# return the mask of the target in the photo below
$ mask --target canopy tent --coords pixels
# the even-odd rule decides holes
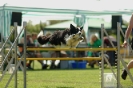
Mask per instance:
[[[109,15],[113,14],[111,15],[127,14],[131,14],[133,11],[132,5],[133,1],[131,0],[98,0],[100,1],[96,0],[77,0],[79,1],[75,0],[67,1],[69,0],[46,0],[48,1],[40,0],[33,0],[32,2],[28,0],[28,1],[24,2],[26,1],[18,0],[5,0],[0,3],[4,2],[3,3],[3,4],[7,3],[5,7],[5,9],[10,10],[22,11],[35,12],[51,13],[62,14],[78,14],[76,13],[87,15],[105,15],[105,14]],[[129,4],[126,4],[127,3]]]
[[[10,31],[10,27],[11,21],[10,22],[11,18],[11,14],[13,14],[9,11],[5,11],[4,14],[1,10],[0,13],[0,20],[1,18],[0,23],[0,31],[1,35],[5,36],[6,39],[9,35]]]
[[[23,17],[25,16],[32,15],[41,16],[39,15],[46,16],[50,15],[53,16],[60,17],[64,17],[64,18],[69,16],[70,18],[74,16],[74,15],[81,14],[85,15],[86,17],[88,16],[92,16],[109,15],[121,15],[125,14],[128,15],[132,14],[133,11],[132,6],[133,1],[131,0],[99,0],[101,1],[95,0],[88,0],[70,0],[72,1],[64,0],[46,0],[48,1],[40,0],[33,0],[32,2],[28,0],[29,1],[15,0],[3,0],[0,5],[1,5],[0,9],[2,16],[1,14],[1,18],[6,21],[2,22],[1,20],[1,29],[6,31],[7,29],[7,33],[9,31],[9,27],[7,28],[5,27],[10,26],[11,11],[12,12],[21,12],[23,13]],[[128,5],[124,4],[128,2]],[[7,19],[7,15],[9,16]],[[6,18],[2,18],[3,16]],[[4,24],[4,25],[2,24],[3,22]],[[8,36],[7,34],[6,36]],[[6,13],[8,14],[5,14]],[[64,16],[65,15],[67,16]]]
[[[66,19],[68,20],[73,19],[74,15],[81,14],[85,15],[87,17],[94,17],[106,15],[126,15],[130,16],[131,15],[133,11],[133,7],[132,6],[133,0],[98,0],[78,0],[73,0],[69,1],[65,0],[54,0],[56,1],[50,0],[45,1],[41,0],[33,0],[32,2],[28,0],[29,1],[15,0],[2,0],[0,4],[0,10],[16,11],[24,13],[23,14],[23,21],[27,21],[27,19],[36,19],[33,17],[37,16],[37,19],[46,19],[44,20],[51,19]],[[128,4],[125,3],[129,2],[128,3]],[[30,4],[31,3],[33,4]]]

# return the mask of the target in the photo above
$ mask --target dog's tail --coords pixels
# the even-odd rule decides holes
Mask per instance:
[[[42,45],[48,43],[50,38],[49,36],[38,36],[37,41],[38,39],[38,42]]]

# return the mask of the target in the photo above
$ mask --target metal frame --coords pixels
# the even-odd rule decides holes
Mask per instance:
[[[127,71],[130,78],[133,83],[133,78],[131,74],[127,68],[126,64],[122,58],[122,56],[120,54],[120,42],[117,42],[117,46],[116,49],[118,49],[113,51],[116,51],[117,55],[117,75],[116,75],[111,66],[107,59],[103,54],[103,50],[102,53],[102,57],[101,55],[102,59],[102,63],[101,61],[102,65],[101,72],[101,78],[102,76],[101,81],[101,88],[104,88],[104,83],[103,85],[104,81],[103,75],[104,73],[104,65],[103,67],[104,63],[104,58],[105,60],[109,66],[113,74],[117,81],[117,88],[122,88],[122,86],[120,82],[120,60],[122,64]],[[107,37],[108,35],[108,38],[113,48],[115,48],[114,44],[112,43],[111,39],[110,39],[108,34],[104,28],[104,24],[102,24],[101,27],[101,37],[103,41],[103,34],[105,33]],[[121,25],[118,21],[117,23],[117,41],[121,40],[120,39],[120,31],[122,33],[123,37],[125,37],[123,32],[121,28]],[[102,47],[103,49],[104,44],[102,41]]]
[[[25,23],[22,30],[21,29],[20,34],[16,35],[18,34],[16,33],[15,33],[16,39],[14,41],[7,54],[5,57],[6,58],[3,58],[2,64],[0,66],[1,69],[4,65],[5,61],[9,62],[8,63],[8,64],[4,71],[3,72],[2,77],[1,75],[0,80],[1,82],[6,73],[9,68],[10,64],[14,61],[12,60],[15,60],[15,69],[13,73],[11,75],[8,81],[5,86],[5,88],[7,88],[14,74],[15,76],[15,88],[17,88],[17,70],[20,65],[22,60],[24,59],[21,58],[18,62],[17,55],[17,42],[20,35],[25,28],[26,27],[26,23]],[[11,58],[11,60],[8,60],[8,57],[9,55],[13,50],[15,53],[14,57]],[[14,23],[14,29],[12,29],[16,31],[15,32],[17,32],[17,23]],[[7,42],[5,42],[2,47],[4,47],[6,43]],[[2,48],[0,52],[3,52],[1,51],[5,48]],[[26,47],[24,49],[26,52]],[[8,37],[6,41],[9,39]],[[27,56],[25,55],[24,54],[25,57],[24,58]],[[24,72],[26,72],[25,69]],[[12,31],[11,33],[13,33]],[[14,51],[13,49],[14,47]],[[25,58],[24,60],[26,60]],[[25,77],[25,75],[23,76]],[[25,78],[23,79],[25,80]]]
[[[19,11],[24,12],[24,11],[27,12],[35,12],[46,13],[50,13],[67,14],[76,14],[77,12],[77,11],[81,14],[88,15],[92,14],[90,15],[101,15],[105,14],[112,15],[110,14],[116,15],[127,14],[131,14],[131,12],[119,11],[121,12],[104,12],[104,13],[92,11],[79,10],[62,9],[56,9],[40,8],[32,8],[24,7],[26,8],[22,7],[8,6],[3,6],[1,9],[2,12],[4,17],[2,17],[2,20],[1,20],[4,26],[1,27],[2,31],[3,34],[3,31],[7,25],[7,23],[5,21],[6,16],[4,15],[5,11],[12,11],[21,12]],[[21,59],[18,61],[16,60],[15,66],[15,70],[9,79],[5,87],[9,87],[8,86],[13,76],[14,74],[15,76],[15,88],[17,88],[17,68],[19,67],[22,60],[24,61],[24,71],[23,69],[24,75],[24,88],[28,87],[27,86],[26,81],[26,43],[24,45],[24,59],[25,60]],[[0,67],[1,68],[2,68],[5,61],[9,62],[8,63],[8,66],[7,66],[5,71],[2,73],[5,74],[11,63],[13,59],[12,57],[11,61],[8,61],[7,58],[11,51],[12,51],[13,47],[15,47],[15,59],[17,59],[16,52],[17,48],[16,44],[17,46],[17,40],[20,35],[22,31],[23,29],[24,31],[24,36],[25,34],[24,38],[25,42],[26,42],[26,22],[23,23],[23,28],[20,33],[20,34],[16,35],[16,38],[9,51],[5,57],[4,59],[2,56],[3,60],[3,61]],[[120,76],[119,78],[120,70],[120,58],[119,60],[120,56],[119,52],[120,50],[120,45],[118,42],[118,46],[116,52],[117,50],[118,57],[117,62],[118,60],[117,73],[117,88],[121,88],[120,81]],[[101,88],[103,88],[104,84],[103,86],[104,80],[103,81],[104,66],[103,68],[104,61],[104,57],[103,53],[104,49],[102,49],[101,48],[102,54],[101,59],[102,57],[102,62],[101,77],[102,77],[101,80]],[[105,32],[106,35],[106,32],[104,28],[104,26],[102,23],[101,28],[101,34],[103,39],[103,33]],[[117,37],[118,35],[117,40],[119,41],[120,34],[119,32],[121,31],[117,30]],[[5,44],[2,40],[3,47],[2,45],[2,49],[4,49],[4,47],[6,43],[5,41]],[[0,82],[4,76],[3,74],[2,77],[0,78]],[[3,50],[2,50],[0,51],[2,54],[3,56]],[[102,41],[102,45],[101,47],[103,48],[103,43]],[[126,65],[124,65],[124,66],[127,70]],[[118,27],[120,26],[118,23]],[[8,41],[8,40],[9,39],[5,40]],[[17,26],[16,24],[15,27]],[[58,50],[57,48],[56,51]],[[3,35],[2,36],[3,38]],[[112,45],[113,47],[113,44]],[[128,72],[129,74],[129,71]]]
[[[35,7],[37,8],[27,7],[22,7],[18,6],[20,7],[16,6],[5,6],[5,10],[16,11],[21,12],[19,11],[24,12],[36,12],[45,13],[49,13],[64,14],[76,14],[78,11],[79,14],[90,15],[112,15],[110,14],[114,15],[118,15],[119,13],[119,15],[126,14],[132,14],[132,10],[130,11],[126,10],[116,11],[111,11],[107,10],[105,11],[95,11],[91,10],[90,12],[90,10],[86,10],[72,9],[61,9],[47,8],[39,8]]]

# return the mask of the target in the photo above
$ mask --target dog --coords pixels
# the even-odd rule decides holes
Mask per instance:
[[[72,48],[73,46],[73,48],[77,46],[81,40],[82,41],[84,38],[82,36],[82,31],[83,27],[75,27],[74,25],[70,24],[70,28],[68,28],[64,30],[61,31],[61,30],[56,31],[52,34],[48,36],[42,35],[44,36],[38,36],[37,41],[38,39],[38,42],[42,45],[48,43],[48,42],[56,48],[63,47],[67,47]]]
[[[78,33],[76,34],[69,35],[71,36],[67,38],[66,41],[67,41],[66,46],[69,46],[71,48],[76,48],[80,41],[81,43],[84,39],[84,37],[83,37]]]

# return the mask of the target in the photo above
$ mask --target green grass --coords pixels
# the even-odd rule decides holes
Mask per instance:
[[[73,69],[63,70],[38,70],[41,68],[37,61],[35,64],[35,70],[33,71],[27,71],[27,88],[101,88],[100,78],[100,71],[97,67],[93,69],[89,68],[85,69],[79,69],[71,70]],[[131,78],[127,77],[127,80],[120,80],[124,88],[132,88],[129,86],[133,86],[133,84],[130,79]],[[18,71],[18,88],[24,88],[23,83],[23,73],[22,71]],[[3,79],[0,83],[0,88],[4,88],[5,84],[6,85],[8,78],[9,80],[10,74],[9,75],[8,72],[7,73]],[[9,88],[14,88],[14,76],[8,87]],[[107,68],[106,67],[105,72],[111,72],[111,70]],[[132,75],[133,74],[133,70],[131,70]],[[113,69],[116,71],[116,70],[114,67]],[[121,72],[121,69],[120,70]]]

